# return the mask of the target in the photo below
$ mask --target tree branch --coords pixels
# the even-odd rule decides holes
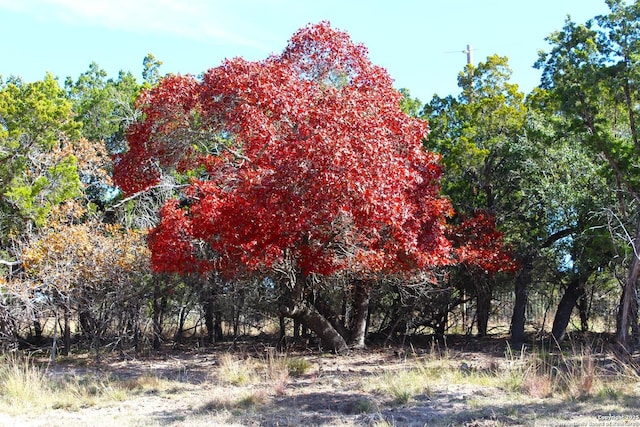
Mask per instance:
[[[572,227],[570,227],[565,229],[557,231],[549,236],[548,237],[542,245],[541,247],[546,248],[550,247],[552,244],[561,239],[568,236],[574,232],[576,230]]]
[[[173,185],[162,183],[137,192],[123,199],[119,202],[113,205],[106,209],[107,212],[111,212],[116,210],[124,204],[141,196],[152,190],[160,188],[170,188],[175,189],[184,188],[189,186],[189,184]]]

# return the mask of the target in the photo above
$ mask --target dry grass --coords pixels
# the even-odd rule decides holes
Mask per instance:
[[[20,412],[32,407],[36,404],[49,401],[52,391],[52,386],[48,380],[44,371],[35,366],[33,362],[30,358],[21,359],[12,354],[3,359],[0,368],[0,395],[4,408],[13,412]]]
[[[529,354],[522,353],[515,357],[508,352],[506,357],[512,361],[512,367],[507,373],[513,377],[522,379],[519,384],[515,380],[512,385],[515,390],[532,397],[539,398],[547,398],[555,396],[566,399],[586,400],[595,396],[606,394],[626,393],[630,384],[640,384],[640,374],[636,366],[617,360],[616,365],[627,381],[620,381],[622,376],[618,372],[614,375],[598,364],[592,350],[588,347],[583,347],[578,350],[574,348],[569,351],[556,350],[552,352],[541,350],[537,350]]]
[[[65,422],[66,414],[81,414],[86,424],[98,424],[93,418],[110,414],[121,418],[121,425],[166,425],[179,426],[260,424],[265,425],[434,425],[461,425],[480,421],[478,425],[516,425],[555,420],[559,413],[587,414],[584,423],[596,420],[595,416],[615,409],[616,413],[640,415],[636,407],[640,392],[640,377],[637,367],[585,347],[562,352],[536,351],[506,352],[503,356],[451,351],[422,350],[394,355],[393,350],[362,353],[347,357],[311,354],[305,356],[280,353],[273,350],[258,352],[216,352],[199,360],[179,359],[179,369],[186,374],[170,381],[148,361],[147,370],[137,369],[135,375],[124,375],[126,369],[111,374],[82,368],[86,374],[55,376],[28,358],[5,358],[0,365],[0,413],[9,413],[19,417],[8,422],[17,425],[54,410],[60,426],[83,425]],[[603,357],[615,364],[603,364]]]
[[[0,412],[19,414],[27,412],[34,413],[42,413],[51,409],[62,409],[72,411],[77,411],[84,408],[128,400],[137,394],[148,393],[174,392],[178,391],[174,383],[151,375],[143,375],[135,378],[123,379],[115,378],[108,374],[86,375],[66,375],[59,377],[49,375],[47,366],[40,366],[30,357],[13,354],[4,357],[0,364]]]
[[[364,390],[380,393],[391,398],[392,402],[400,405],[407,404],[418,396],[423,395],[427,397],[431,394],[429,385],[433,383],[434,378],[431,371],[422,365],[417,365],[414,367],[404,367],[398,370],[389,370],[375,376],[369,383],[364,385]]]
[[[223,353],[219,359],[219,366],[220,366],[218,374],[219,381],[223,384],[239,386],[252,385],[258,382],[260,378],[259,377],[256,364],[253,359],[242,359],[238,356],[230,353]]]

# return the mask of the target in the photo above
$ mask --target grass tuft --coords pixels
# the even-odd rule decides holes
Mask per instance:
[[[219,378],[222,383],[231,385],[242,386],[256,383],[259,381],[259,377],[256,371],[256,366],[250,359],[242,360],[238,359],[237,356],[228,353],[226,353],[221,356],[219,361],[220,365],[219,374]]]
[[[389,395],[395,404],[406,404],[419,395],[425,394],[430,396],[431,392],[427,385],[429,382],[429,372],[418,366],[419,367],[403,369],[396,371],[386,371],[377,377],[377,379],[372,386],[374,390]]]
[[[4,358],[0,367],[0,395],[5,404],[9,405],[13,412],[18,411],[48,400],[51,393],[50,383],[47,377],[45,370],[35,365],[32,359],[28,358],[23,359],[15,355],[11,355]]]
[[[311,365],[308,360],[298,357],[296,358],[292,358],[287,360],[287,367],[290,374],[294,376],[300,376],[305,374],[311,369]]]

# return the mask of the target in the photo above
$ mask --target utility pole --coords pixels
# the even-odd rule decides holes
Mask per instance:
[[[473,48],[471,44],[467,44],[467,49],[462,52],[467,54],[467,64],[466,68],[468,72],[470,93],[469,91],[469,101],[473,103],[474,96],[473,73]],[[465,311],[466,309],[466,303],[465,305]]]
[[[473,63],[473,48],[471,44],[467,44],[467,49],[463,51],[467,56],[467,65],[472,65]]]

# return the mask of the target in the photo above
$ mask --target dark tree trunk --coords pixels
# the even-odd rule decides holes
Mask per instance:
[[[218,282],[216,281],[217,277],[215,276],[204,282],[200,282],[199,296],[198,297],[203,311],[207,337],[207,343],[212,344],[223,339],[223,335],[221,323],[222,321],[222,314],[218,296],[219,291]]]
[[[433,327],[434,332],[434,336],[439,342],[445,339],[446,325],[446,320],[442,321],[437,321]]]
[[[638,299],[637,288],[635,290],[635,295],[633,299],[631,310],[631,321],[632,339],[632,343],[634,347],[640,346],[640,325],[638,317],[639,303]]]
[[[63,344],[64,346],[62,352],[63,356],[68,356],[70,352],[71,340],[70,311],[68,307],[64,307],[63,324]]]
[[[42,327],[40,322],[38,318],[33,319],[34,337],[34,342],[37,346],[38,345],[42,342],[43,337],[42,336]]]
[[[303,324],[311,330],[321,339],[324,346],[332,350],[337,354],[344,354],[349,350],[346,342],[342,335],[340,335],[327,319],[318,312],[314,307],[310,307],[305,301],[296,303],[293,307],[284,304],[280,308],[281,315],[299,320]]]
[[[307,281],[305,276],[298,272],[298,274],[286,277],[289,286],[285,285],[282,287],[285,291],[282,295],[279,310],[279,315],[297,320],[305,327],[314,332],[320,339],[325,347],[332,350],[339,355],[348,352],[348,347],[343,334],[339,333],[331,322],[312,305],[307,302],[306,295],[306,291]],[[316,305],[320,302],[322,298],[317,298]]]
[[[589,319],[589,302],[592,298],[588,298],[586,293],[583,293],[581,297],[578,300],[577,304],[579,312],[580,319],[581,325],[581,332],[585,332],[589,331],[589,327],[588,323]]]
[[[78,318],[80,326],[82,337],[85,339],[90,339],[92,335],[93,325],[94,323],[91,315],[86,307],[82,307],[78,306]]]
[[[324,302],[322,298],[316,298],[314,304],[311,304],[318,313],[325,318],[338,333],[345,339],[350,336],[350,332],[345,325],[340,319],[340,317],[329,305]],[[309,327],[302,322],[302,327]]]
[[[128,333],[132,337],[132,341],[136,352],[140,351],[142,342],[141,337],[139,317],[139,308],[134,305],[130,310],[129,318],[127,322],[127,327]]]
[[[488,324],[491,311],[492,292],[491,283],[488,278],[481,278],[476,286],[476,311],[478,336],[481,337],[487,336],[488,330]]]
[[[281,315],[279,315],[279,341],[282,342],[285,340],[286,336],[286,328],[285,317]]]
[[[529,254],[521,259],[522,267],[515,280],[515,299],[511,324],[511,345],[515,348],[520,348],[525,342],[525,329],[526,311],[528,296],[528,287],[532,280],[533,262],[533,255]]]
[[[214,318],[214,304],[210,299],[202,303],[204,314],[204,321],[207,333],[207,343],[212,345],[215,341]]]
[[[566,329],[569,323],[572,311],[580,297],[584,296],[584,287],[580,278],[581,277],[575,277],[568,284],[557,308],[553,323],[551,335],[555,341],[560,342],[564,339],[566,333]]]
[[[178,323],[176,332],[174,336],[174,341],[177,343],[181,343],[183,338],[184,328],[189,311],[186,306],[187,305],[182,305],[179,311],[178,318]]]
[[[353,312],[351,332],[351,343],[354,348],[364,348],[367,328],[367,322],[371,289],[371,283],[364,280],[354,280],[353,299]]]
[[[293,337],[294,341],[300,340],[299,339],[301,335],[301,331],[302,325],[300,321],[295,319],[294,318],[293,327]]]
[[[216,342],[224,340],[224,336],[222,328],[222,312],[219,307],[220,306],[216,305],[217,309],[215,310],[214,331],[214,338]]]

